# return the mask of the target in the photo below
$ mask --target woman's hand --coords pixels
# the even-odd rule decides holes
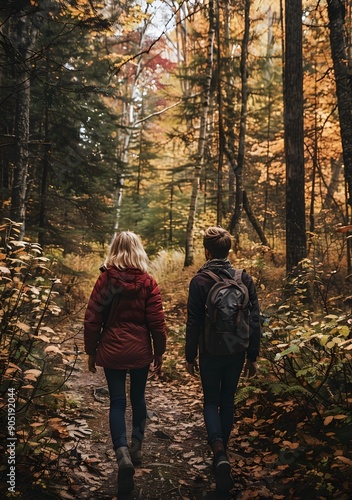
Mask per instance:
[[[153,371],[159,374],[160,374],[162,364],[163,360],[162,355],[155,355],[154,353],[153,362]]]
[[[88,358],[88,368],[90,372],[94,373],[98,372],[97,371],[95,364],[96,360],[96,355],[89,355]]]

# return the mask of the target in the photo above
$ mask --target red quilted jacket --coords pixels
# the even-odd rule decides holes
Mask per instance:
[[[145,367],[151,363],[153,358],[153,352],[157,355],[161,355],[165,352],[166,344],[166,327],[159,288],[153,277],[135,268],[129,268],[122,271],[112,267],[102,272],[97,280],[88,303],[84,321],[84,332],[85,350],[87,354],[92,355],[96,354],[96,364],[105,368],[122,369],[133,369]],[[110,311],[108,319],[106,317],[109,307]]]

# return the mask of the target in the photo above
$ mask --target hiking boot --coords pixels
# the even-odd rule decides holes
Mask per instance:
[[[133,478],[135,471],[129,452],[128,447],[120,447],[115,450],[116,455],[118,464],[118,477],[117,481],[118,487],[118,493],[122,494],[126,494],[132,492],[134,488],[134,483]]]
[[[130,451],[131,460],[134,466],[138,466],[141,465],[142,461],[142,441],[136,440],[132,440]]]
[[[225,453],[220,452],[215,458],[214,463],[214,471],[215,475],[216,487],[217,492],[221,494],[225,494],[229,492],[233,488],[234,484],[233,480],[231,476],[231,466]]]

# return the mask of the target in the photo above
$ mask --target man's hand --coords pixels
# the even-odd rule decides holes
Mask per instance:
[[[89,355],[88,358],[88,368],[90,372],[94,373],[98,372],[97,371],[95,364],[96,359],[96,355]]]
[[[188,363],[186,360],[186,369],[188,373],[192,376],[195,376],[195,371],[199,372],[199,368],[196,360],[195,359],[193,363]]]
[[[259,363],[248,360],[247,360],[244,367],[244,376],[249,379],[253,378],[257,375],[259,370],[258,364]]]

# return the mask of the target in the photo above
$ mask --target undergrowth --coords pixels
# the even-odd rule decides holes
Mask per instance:
[[[254,381],[244,381],[236,397],[237,406],[240,416],[238,423],[244,432],[251,432],[260,421],[260,435],[270,437],[269,449],[277,454],[277,460],[291,489],[292,498],[301,498],[302,492],[307,490],[312,498],[333,498],[340,493],[344,499],[351,486],[350,479],[346,479],[346,471],[352,467],[352,455],[350,447],[352,436],[352,314],[345,305],[343,294],[337,298],[331,285],[334,274],[324,274],[321,266],[306,260],[290,284],[290,294],[275,308],[271,306],[271,316],[266,318],[263,325],[259,376]]]
[[[291,281],[278,286],[269,279],[278,273],[274,262],[266,262],[258,249],[255,259],[239,259],[236,267],[246,267],[257,283],[260,304],[270,304],[264,312],[259,377],[249,381],[242,379],[236,398],[239,428],[248,435],[252,446],[264,447],[277,455],[277,460],[287,481],[292,481],[290,492],[298,498],[304,484],[318,495],[328,498],[346,490],[346,470],[352,466],[352,458],[349,444],[352,437],[352,360],[351,309],[343,291],[338,293],[340,283],[338,273],[327,273],[319,262],[306,259]],[[1,228],[0,269],[0,328],[1,431],[2,443],[10,437],[15,437],[16,471],[16,488],[21,480],[42,493],[48,480],[60,475],[60,459],[70,453],[67,429],[60,408],[66,404],[63,396],[65,384],[75,365],[79,349],[64,351],[65,334],[59,327],[62,314],[83,311],[104,258],[102,251],[86,256],[64,256],[52,249],[51,258],[45,257],[37,244],[17,239],[18,225],[8,220]],[[194,266],[184,269],[184,253],[180,251],[161,252],[150,262],[150,271],[160,285],[169,336],[167,352],[164,357],[163,376],[168,381],[181,385],[188,379],[184,366],[184,350],[187,298],[189,281],[205,260],[199,251]],[[6,480],[13,448],[3,447],[2,454],[6,461],[0,468],[1,478]],[[9,420],[9,405],[12,401],[15,411]],[[253,425],[261,432],[253,433]],[[231,256],[235,267],[235,256]]]
[[[63,338],[56,326],[60,322],[61,308],[55,303],[61,283],[52,273],[49,259],[43,256],[39,244],[18,240],[18,224],[8,220],[0,228],[1,243],[0,252],[0,345],[1,349],[0,366],[1,454],[4,460],[0,468],[2,496],[20,495],[23,499],[25,491],[44,488],[48,480],[53,480],[58,472],[58,464],[61,456],[67,453],[65,443],[60,439],[59,424],[62,419],[57,417],[57,411],[62,403],[62,390],[76,364],[78,350],[63,352]]]

